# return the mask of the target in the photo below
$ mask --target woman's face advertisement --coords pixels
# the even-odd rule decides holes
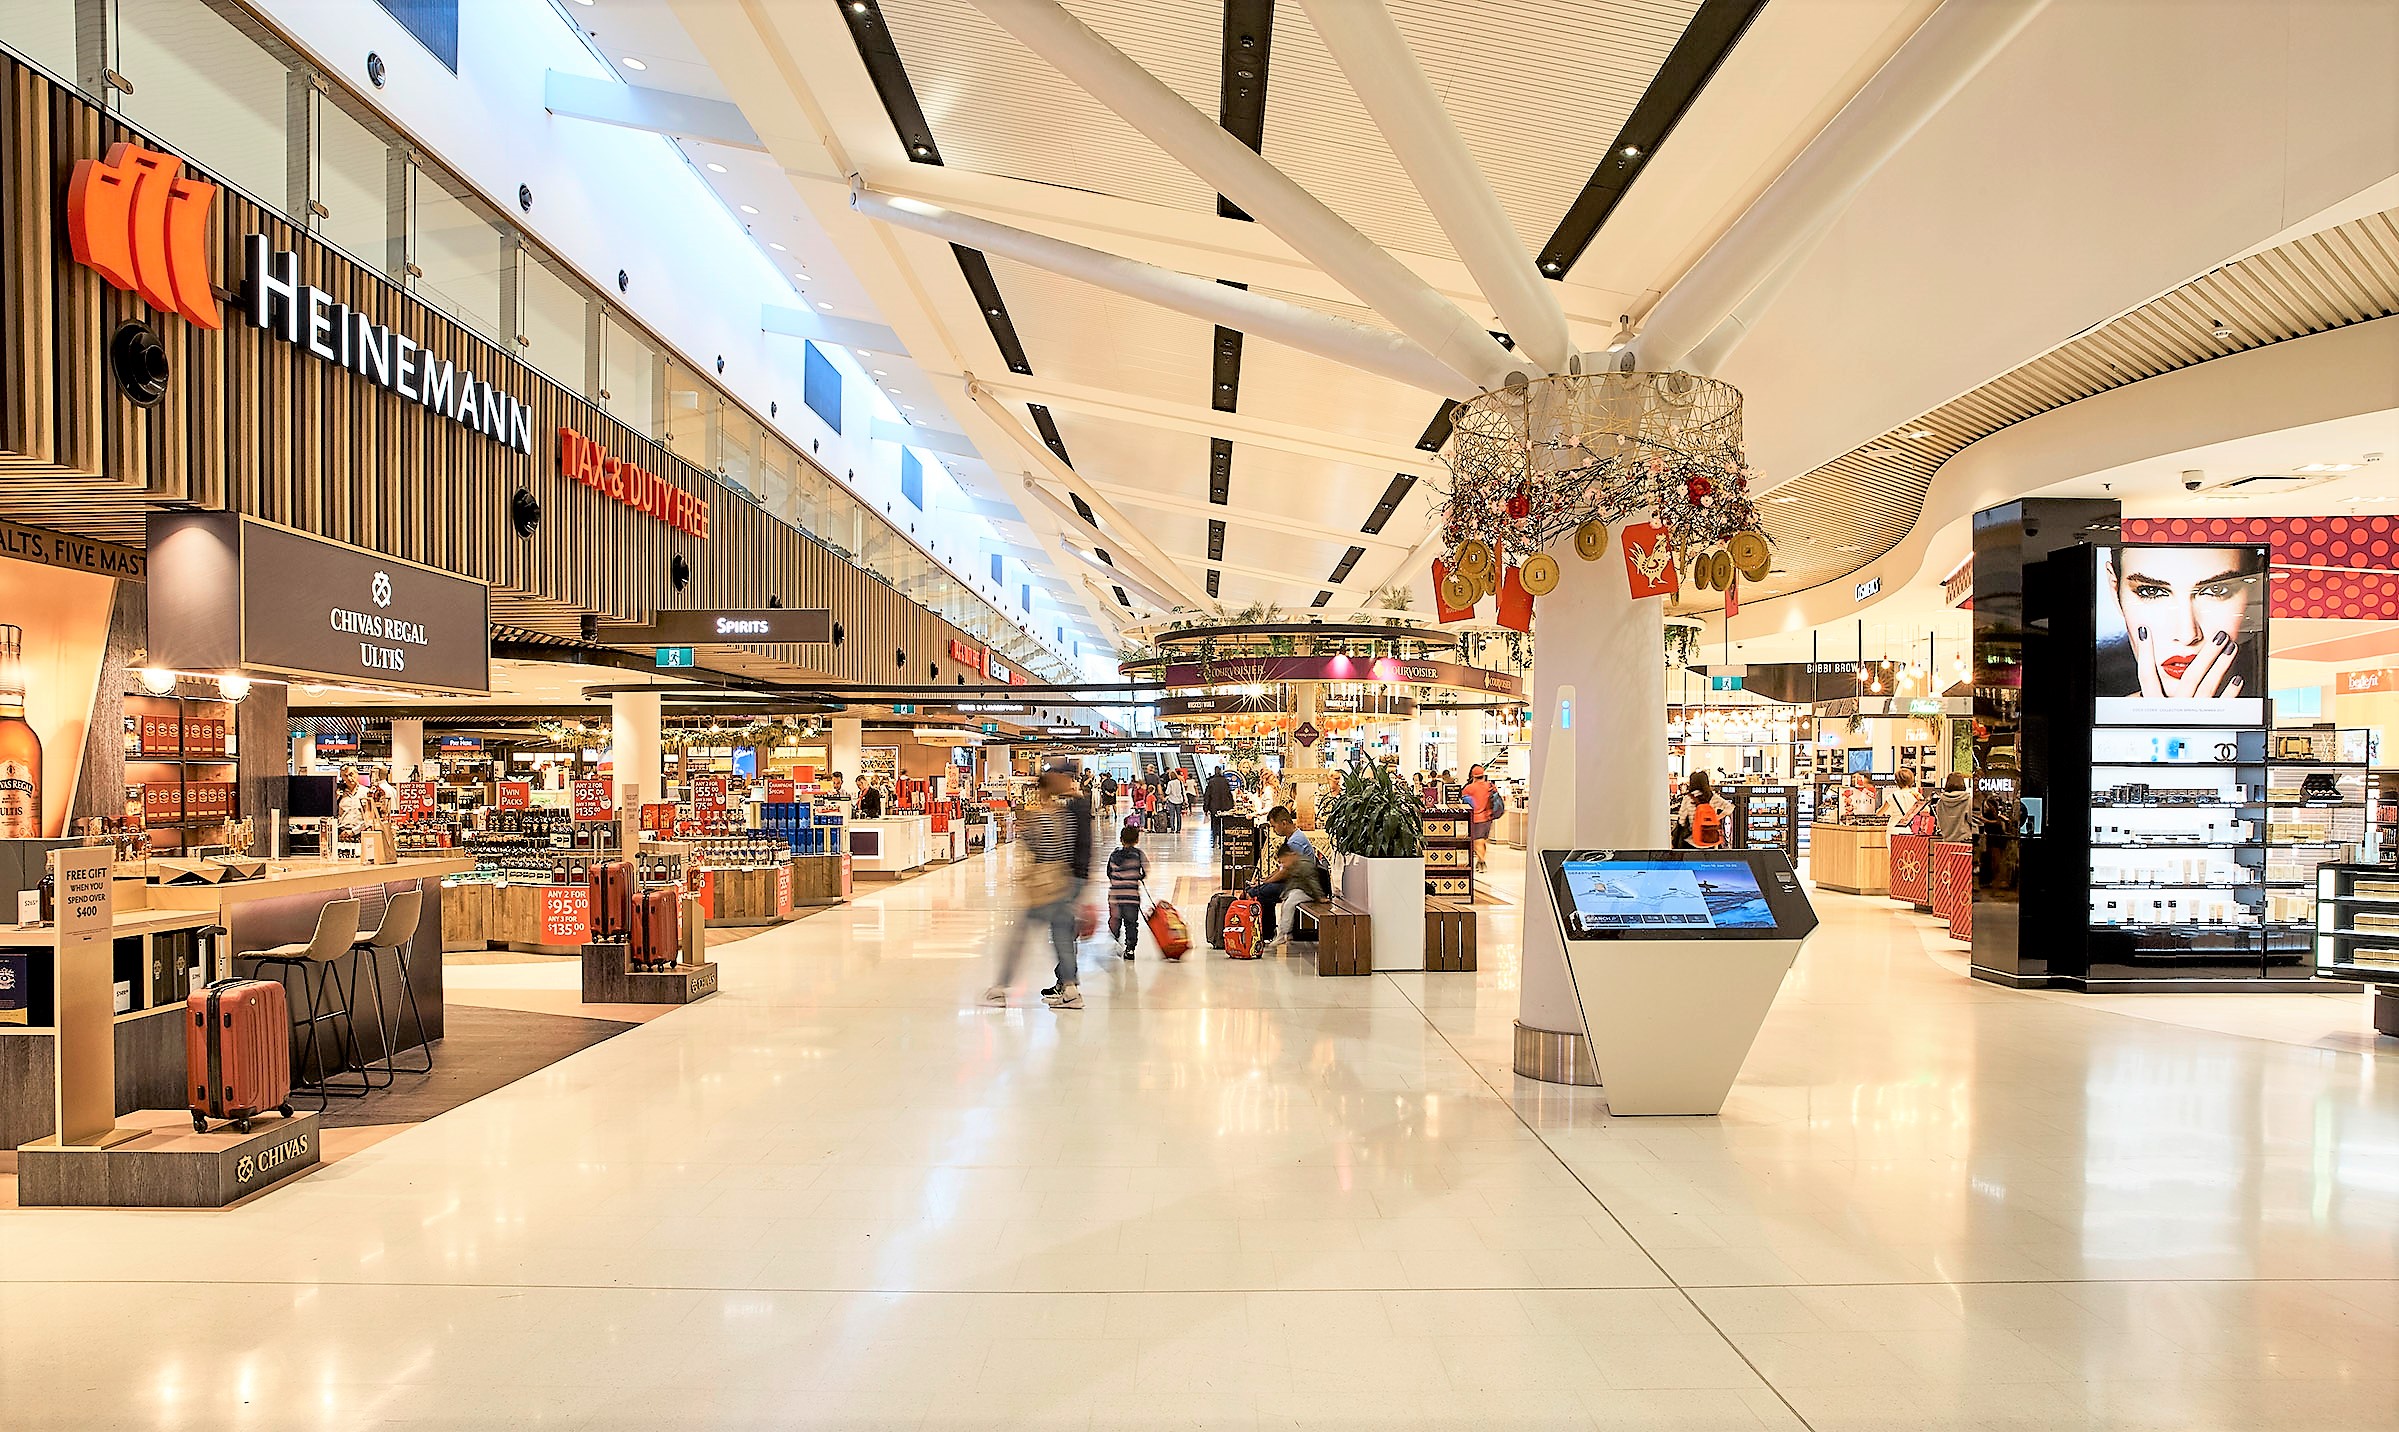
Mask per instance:
[[[2103,693],[2157,699],[2222,699],[2263,695],[2262,671],[2266,572],[2259,553],[2242,547],[2126,547],[2103,559],[2102,600],[2112,596],[2119,609],[2136,688]]]

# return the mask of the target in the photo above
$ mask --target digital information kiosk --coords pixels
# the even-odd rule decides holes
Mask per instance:
[[[1577,1000],[1610,1112],[1617,1115],[1717,1115],[1789,967],[1819,921],[1781,849],[1662,850],[1546,849],[1540,853]]]

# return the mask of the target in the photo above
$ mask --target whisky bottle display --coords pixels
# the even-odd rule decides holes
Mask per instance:
[[[41,741],[25,716],[26,686],[24,673],[22,628],[0,623],[0,838],[40,838],[43,834],[41,789],[43,762]]]

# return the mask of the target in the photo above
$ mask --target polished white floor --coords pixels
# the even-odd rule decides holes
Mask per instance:
[[[1611,1120],[1602,1094],[1518,1082],[1507,1069],[1515,967],[1504,914],[1486,918],[1480,975],[1320,980],[1299,963],[1088,959],[1086,1011],[976,1008],[1004,885],[981,858],[721,950],[726,994],[647,1025],[229,1214],[0,1212],[0,1428],[748,1427],[937,1428],[2379,1428],[2399,1426],[2399,1058],[2202,1029],[1971,984],[1927,949],[1929,922],[1834,895],[1721,1119]]]

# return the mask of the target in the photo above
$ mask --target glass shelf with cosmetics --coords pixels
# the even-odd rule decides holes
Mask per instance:
[[[2258,947],[2266,917],[2266,752],[2263,731],[2250,726],[2100,726],[2094,727],[2089,842],[2089,927],[2115,959],[2168,964],[2187,959],[2219,960],[2231,951]]]

